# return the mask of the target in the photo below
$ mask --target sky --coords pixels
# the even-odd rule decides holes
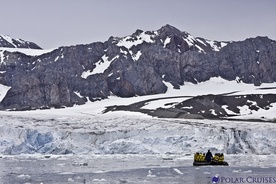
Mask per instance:
[[[168,23],[182,31],[188,32],[195,37],[201,37],[212,40],[223,41],[236,41],[243,40],[250,37],[263,36],[267,36],[272,39],[276,40],[276,25],[275,21],[276,15],[276,0],[49,0],[45,1],[33,0],[0,0],[1,11],[0,12],[0,34],[34,42],[45,49],[55,48],[61,46],[67,46],[79,44],[85,44],[100,41],[104,42],[111,36],[117,36],[121,37],[130,35],[138,29],[149,31],[157,30]]]

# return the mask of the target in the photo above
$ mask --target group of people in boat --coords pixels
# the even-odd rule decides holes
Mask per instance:
[[[215,153],[213,157],[213,155],[209,149],[207,153],[195,153],[194,156],[194,161],[193,165],[196,166],[213,165],[222,165],[226,166],[230,165],[228,163],[224,161],[224,157],[223,153]]]

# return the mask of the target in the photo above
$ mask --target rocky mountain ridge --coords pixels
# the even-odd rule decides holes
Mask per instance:
[[[41,47],[40,47],[36,44],[32,42],[21,40],[23,39],[16,39],[6,35],[0,35],[0,47],[7,48],[22,48],[37,49],[41,49]]]
[[[122,38],[111,37],[105,42],[98,42],[85,45],[79,45],[67,47],[61,47],[48,53],[37,56],[29,56],[16,52],[2,52],[0,59],[0,84],[11,87],[0,104],[1,109],[9,109],[18,110],[70,106],[77,104],[83,104],[88,100],[93,101],[107,98],[111,95],[123,97],[130,97],[138,95],[145,95],[165,93],[167,89],[164,81],[172,84],[176,90],[187,81],[195,83],[202,82],[218,76],[228,80],[256,84],[276,82],[276,42],[266,37],[256,37],[237,42],[224,42],[212,41],[201,38],[195,38],[186,32],[182,32],[170,25],[166,25],[156,31],[147,31],[137,30],[134,34]]]

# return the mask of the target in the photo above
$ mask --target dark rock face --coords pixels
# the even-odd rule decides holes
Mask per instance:
[[[77,90],[78,84],[81,84],[80,77],[84,68],[90,69],[92,70],[94,63],[99,60],[101,53],[97,51],[100,50],[103,52],[103,43],[97,43],[88,45],[89,48],[81,46],[60,48],[50,53],[37,57],[28,57],[19,53],[7,53],[7,58],[12,58],[16,55],[18,55],[27,60],[25,65],[16,64],[25,62],[21,60],[14,62],[11,59],[4,61],[2,66],[5,71],[4,79],[2,78],[7,85],[11,86],[11,88],[3,100],[1,105],[7,108],[18,109],[26,109],[39,108],[54,107],[71,106],[74,104],[83,104],[87,100],[78,96],[75,92],[81,91],[81,88]],[[21,57],[16,57],[20,59]]]
[[[37,49],[41,49],[41,47],[40,47],[36,44],[32,42],[25,41],[20,39],[15,39],[8,36],[0,35],[0,47],[13,48],[22,48]]]
[[[258,37],[245,40],[245,41],[229,43],[228,45],[224,47],[218,52],[210,52],[205,54],[193,52],[190,51],[182,54],[181,74],[184,81],[190,81],[195,83],[205,81],[212,77],[220,76],[225,79],[229,80],[233,80],[237,79],[241,82],[248,83],[252,83],[256,85],[260,85],[262,83],[270,83],[275,81],[276,53],[276,42],[266,37]]]
[[[220,62],[219,65],[219,73],[223,78],[231,80],[238,77],[245,83],[253,83],[256,85],[263,83],[269,83],[275,81],[276,53],[276,42],[271,40],[266,37],[257,37],[255,38],[251,38],[241,42],[236,42],[228,45],[220,50],[218,58]]]
[[[131,97],[137,95],[157,94],[166,92],[167,87],[163,82],[170,82],[176,89],[187,81],[196,83],[208,80],[212,77],[221,77],[228,80],[236,80],[257,85],[266,82],[276,82],[276,42],[266,37],[251,38],[244,41],[231,43],[211,41],[200,38],[196,38],[169,25],[167,25],[156,31],[145,31],[138,30],[130,36],[122,38],[111,37],[104,43],[99,42],[86,45],[80,45],[68,47],[61,47],[51,52],[38,56],[27,56],[21,53],[0,52],[0,84],[12,87],[0,104],[2,109],[31,109],[70,106],[77,104],[83,104],[88,100],[93,101],[106,98],[111,95],[123,97]]]
[[[187,81],[195,83],[204,81],[208,80],[212,77],[216,77],[219,76],[218,65],[219,67],[219,61],[218,61],[216,53],[208,53],[204,54],[196,52],[192,52],[191,51],[184,53],[181,57],[181,67],[180,71],[183,81]]]

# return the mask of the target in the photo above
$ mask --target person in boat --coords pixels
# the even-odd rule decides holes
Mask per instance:
[[[213,157],[212,153],[211,153],[209,149],[208,152],[206,154],[205,159],[207,162],[211,162]]]

